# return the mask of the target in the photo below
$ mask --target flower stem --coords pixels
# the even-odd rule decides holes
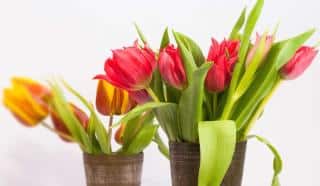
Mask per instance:
[[[150,87],[149,87],[145,89],[151,97],[153,100],[153,101],[157,102],[161,102],[160,101],[156,95]]]
[[[212,111],[213,119],[215,119],[217,115],[217,110],[218,102],[217,104],[218,100],[218,93],[213,93],[213,97],[212,101],[213,109]]]
[[[70,141],[76,142],[75,141],[71,136],[57,130],[52,127],[48,124],[46,122],[43,121],[42,120],[41,125],[50,131]]]
[[[112,143],[111,145],[112,131],[113,119],[113,115],[112,113],[109,117],[108,131],[108,135],[109,145],[110,152],[112,152]]]
[[[160,136],[158,132],[159,131],[157,131],[154,137],[154,142],[157,143],[159,150],[167,159],[170,159],[169,155],[169,151],[167,146],[165,145]]]
[[[273,87],[269,94],[267,95],[259,105],[256,111],[252,117],[251,118],[248,124],[245,128],[242,134],[241,139],[247,138],[246,137],[249,133],[254,125],[257,119],[259,118],[263,111],[266,105],[269,101],[272,96],[279,86],[281,84],[282,80],[280,78]]]

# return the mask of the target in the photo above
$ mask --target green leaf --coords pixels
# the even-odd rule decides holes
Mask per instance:
[[[133,119],[142,114],[142,113],[151,109],[162,107],[163,107],[173,104],[171,103],[164,103],[154,102],[150,102],[145,104],[144,104],[136,107],[129,112],[123,117],[121,119],[118,123],[126,123],[132,119]]]
[[[69,131],[70,131],[71,135],[77,142],[81,144],[80,146],[84,148],[83,150],[88,153],[92,153],[92,144],[85,130],[81,124],[72,111],[69,104],[64,97],[61,89],[57,83],[53,82],[50,83],[51,86],[52,94],[52,105],[54,109],[60,117],[63,122],[66,126]]]
[[[234,121],[228,120],[219,120],[217,121],[205,121],[199,123],[199,133],[200,151],[201,155],[198,182],[198,186],[220,186],[225,174],[229,167],[232,160],[235,148],[236,142],[236,127]]]
[[[153,140],[158,146],[159,151],[168,159],[169,159],[169,150],[168,148],[162,140],[158,132],[156,132],[154,138],[154,140]]]
[[[315,31],[315,29],[312,29],[297,36],[282,42],[282,48],[274,60],[276,61],[276,69],[279,70],[282,66],[286,64],[299,48],[304,43],[312,36]]]
[[[154,125],[145,125],[137,134],[129,144],[125,146],[123,146],[123,153],[126,154],[130,155],[133,154],[137,154],[141,152],[151,143],[154,136],[157,130],[158,126]]]
[[[160,47],[160,50],[166,47],[170,42],[169,33],[168,32],[168,28],[167,26],[163,34]]]
[[[245,92],[248,88],[254,79],[255,78],[255,74],[257,70],[263,59],[264,50],[265,50],[266,39],[267,35],[265,33],[260,40],[257,49],[244,74],[240,81],[234,94],[235,100],[239,99]]]
[[[239,34],[239,30],[240,31],[242,27],[245,22],[246,16],[246,9],[245,7],[242,11],[240,16],[236,22],[233,28],[229,38],[232,40],[237,39],[238,39]]]
[[[193,57],[194,61],[199,68],[205,61],[205,58],[200,47],[199,48],[198,44],[189,37],[181,33],[176,32],[177,35],[181,40],[187,48],[191,53]]]
[[[213,63],[205,63],[192,74],[193,80],[189,85],[182,93],[178,109],[179,128],[181,129],[181,136],[182,140],[189,142],[198,143],[198,123],[202,118],[202,107],[204,96],[204,81],[207,73],[212,64]]]
[[[178,36],[180,35],[173,31],[173,34],[177,44],[182,58],[183,64],[186,74],[188,82],[189,83],[191,82],[193,77],[193,73],[197,68],[195,61],[192,54],[187,48],[184,43],[182,38],[181,38]]]
[[[141,40],[144,44],[148,43],[146,38],[139,27],[135,22],[134,24],[135,28]]]
[[[103,124],[99,118],[96,112],[91,104],[79,93],[69,85],[66,81],[62,80],[62,81],[64,85],[67,89],[70,92],[75,96],[89,109],[90,113],[89,128],[89,133],[90,139],[94,138],[98,142],[103,153],[110,154],[111,152],[111,148],[110,141],[108,137],[108,134]],[[90,124],[90,121],[91,122],[93,123]],[[96,138],[97,136],[97,140]]]
[[[139,115],[125,123],[125,129],[122,137],[124,145],[129,144],[139,131],[140,129],[146,125],[154,123],[153,122],[154,118],[154,114],[151,112],[146,112]]]
[[[154,110],[154,112],[156,116],[158,122],[167,135],[170,141],[179,141],[179,131],[182,130],[178,128],[177,113],[178,104],[172,104],[165,107],[161,107]]]
[[[164,90],[163,86],[164,86],[162,81],[160,73],[158,68],[154,71],[153,75],[152,80],[150,84],[151,89],[152,89],[160,101],[164,101],[165,99],[164,94]]]
[[[283,165],[281,157],[279,153],[273,145],[266,139],[260,136],[255,135],[251,135],[247,138],[250,139],[255,138],[256,139],[260,142],[267,146],[269,150],[273,153],[274,157],[273,162],[273,170],[274,170],[272,182],[272,186],[280,186],[279,178],[279,174],[281,173]]]

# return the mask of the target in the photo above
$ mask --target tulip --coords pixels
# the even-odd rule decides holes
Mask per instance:
[[[289,61],[289,62],[284,65],[280,70],[280,72],[282,79],[289,80],[295,79],[296,78],[302,74],[312,62],[313,60],[316,56],[318,52],[315,48],[306,46],[303,46],[297,50],[295,54]]]
[[[122,145],[123,144],[123,140],[122,137],[124,133],[126,125],[122,124],[121,124],[119,128],[117,130],[115,134],[115,140],[118,144]]]
[[[152,78],[153,72],[156,66],[155,54],[147,45],[142,48],[137,44],[139,43],[135,42],[134,46],[128,47],[121,49],[113,50],[113,57],[106,60],[104,69],[106,74],[104,75],[97,75],[94,79],[101,79],[105,80],[109,82],[115,86],[129,91],[134,91],[141,90],[147,88]]]
[[[186,88],[187,84],[186,76],[181,57],[179,53],[179,50],[172,45],[169,45],[161,51],[159,57],[159,70],[162,77],[166,83],[175,88],[181,90],[185,88]]]
[[[209,69],[205,82],[206,89],[210,92],[212,92],[216,93],[224,91],[229,85],[231,78],[233,67],[238,58],[238,53],[240,44],[239,41],[234,40],[225,40],[219,44],[215,39],[212,39],[212,44],[210,48],[207,60],[210,62],[214,63],[210,70]]]
[[[152,101],[152,99],[146,90],[140,90],[138,91],[131,91],[130,90],[129,95],[134,101],[135,99],[135,102],[139,104],[143,104],[147,102]]]
[[[64,134],[64,135],[72,137],[72,136],[66,125],[60,117],[55,111],[51,110],[50,113],[51,119],[55,129],[60,133]],[[71,111],[72,111],[74,115],[83,127],[86,130],[88,126],[89,118],[86,114],[86,113],[76,106],[74,104],[70,103],[69,106],[70,104]],[[61,139],[62,139],[67,142],[70,142],[70,139],[69,139],[64,136],[60,135]]]
[[[136,104],[136,102],[130,97],[128,92],[122,89],[118,88],[107,82],[103,80],[99,80],[97,89],[96,98],[96,107],[99,113],[103,115],[121,115],[126,113],[133,108]]]
[[[12,86],[9,88],[5,88],[3,94],[3,102],[5,107],[12,112],[16,119],[26,126],[31,127],[35,126],[48,116],[48,102],[50,95],[50,91],[45,87],[32,79],[20,77],[15,77],[11,79]]]
[[[256,36],[256,40],[253,46],[250,50],[248,54],[246,62],[246,66],[248,66],[251,62],[258,48],[262,38],[262,36],[260,36],[257,32]],[[262,59],[264,59],[266,55],[267,55],[270,50],[274,40],[274,36],[272,35],[267,35],[265,38],[265,45],[263,50]]]

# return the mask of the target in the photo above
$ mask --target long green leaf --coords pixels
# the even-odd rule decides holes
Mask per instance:
[[[173,34],[179,49],[182,59],[183,63],[187,78],[189,84],[192,81],[193,77],[193,73],[197,68],[195,61],[192,54],[187,48],[184,43],[182,38],[181,38],[178,36],[180,35],[173,31]]]
[[[245,7],[242,11],[240,16],[236,22],[233,28],[231,33],[230,34],[229,38],[233,40],[234,39],[238,39],[239,34],[239,30],[240,31],[242,27],[245,22],[246,16],[246,9]]]
[[[63,83],[67,90],[75,96],[89,109],[90,113],[90,120],[92,123],[90,124],[89,122],[89,127],[90,131],[89,135],[91,139],[95,139],[98,142],[103,153],[110,154],[111,152],[110,140],[109,140],[107,131],[106,130],[103,124],[99,118],[96,112],[91,104],[78,92],[73,88],[65,81],[62,80]],[[96,138],[97,136],[97,140]]]
[[[144,44],[148,43],[146,38],[142,32],[139,26],[135,23],[134,24],[135,28],[141,40]]]
[[[51,87],[53,96],[52,97],[52,102],[54,110],[56,111],[70,132],[72,137],[79,143],[83,145],[80,145],[85,148],[84,151],[88,153],[92,153],[92,144],[85,130],[79,121],[75,116],[72,111],[69,104],[64,97],[61,89],[57,83],[53,82],[50,83]]]
[[[201,49],[197,43],[189,37],[181,33],[176,32],[177,35],[181,40],[187,48],[191,53],[193,57],[194,61],[199,68],[205,61],[205,58],[203,54]]]
[[[167,135],[170,141],[179,141],[179,131],[182,130],[178,128],[177,113],[178,104],[172,104],[165,107],[161,107],[154,110],[157,119],[160,125]]]
[[[154,102],[150,102],[136,107],[129,112],[123,117],[121,119],[118,123],[126,123],[132,119],[133,119],[138,116],[142,114],[142,113],[151,109],[160,108],[158,107],[163,107],[173,104],[171,103],[162,103]]]
[[[158,68],[156,68],[153,74],[152,80],[150,84],[151,89],[153,90],[157,97],[161,102],[164,101],[165,101],[164,92],[164,85]]]
[[[240,98],[245,92],[248,88],[254,79],[255,75],[256,72],[263,59],[263,56],[265,48],[266,40],[267,35],[265,33],[260,40],[256,51],[243,76],[240,81],[234,94],[234,96],[236,100]]]
[[[183,91],[181,97],[179,104],[178,111],[179,126],[181,130],[181,136],[182,140],[189,142],[198,143],[198,123],[202,118],[202,107],[204,96],[204,82],[206,75],[208,71],[211,66],[211,63],[205,63],[193,73],[193,81],[189,84],[188,88]]]
[[[154,138],[154,140],[153,140],[158,146],[159,151],[168,159],[169,159],[169,150],[168,148],[163,141],[160,136],[158,132],[156,132]]]
[[[274,170],[272,182],[271,186],[280,186],[279,178],[279,174],[281,173],[283,165],[281,157],[279,153],[273,145],[266,139],[260,136],[255,135],[251,135],[247,138],[250,139],[255,138],[256,139],[260,142],[267,146],[269,150],[273,153],[274,157],[273,162],[273,170]]]
[[[154,125],[145,125],[127,146],[123,146],[123,153],[131,155],[132,154],[137,154],[141,152],[151,143],[154,136],[157,130],[158,126]]]
[[[199,123],[199,137],[201,157],[199,173],[198,186],[220,186],[225,174],[230,166],[235,148],[236,142],[236,127],[234,121],[228,120],[221,120],[219,121],[207,121]]]
[[[166,47],[170,42],[169,34],[168,31],[168,27],[166,27],[164,32],[162,38],[160,46],[160,50]]]

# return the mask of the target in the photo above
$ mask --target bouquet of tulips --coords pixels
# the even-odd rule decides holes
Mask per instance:
[[[117,88],[110,84],[104,81],[99,81],[98,84],[96,98],[96,106],[97,110],[101,115],[110,117],[106,128],[91,103],[89,102],[64,81],[62,81],[66,88],[75,96],[79,99],[86,108],[87,112],[84,111],[74,104],[66,100],[60,85],[55,81],[49,82],[50,88],[39,83],[29,78],[21,77],[14,77],[12,80],[12,87],[4,89],[3,103],[21,123],[29,127],[33,127],[40,124],[61,137],[64,141],[77,143],[85,153],[94,155],[105,154],[120,154],[125,155],[138,154],[142,152],[154,138],[158,126],[153,124],[151,115],[142,114],[129,121],[126,126],[122,126],[118,128],[115,134],[115,140],[121,147],[115,151],[112,150],[111,143],[113,119],[115,115],[124,115],[138,104],[129,95],[127,91]],[[49,114],[53,125],[48,124],[45,120]],[[157,143],[161,138],[157,138]],[[87,113],[90,113],[89,117]]]
[[[84,152],[90,154],[139,154],[153,139],[158,145],[159,149],[166,157],[170,156],[167,148],[157,131],[159,124],[171,143],[200,144],[200,164],[198,182],[198,186],[219,186],[222,182],[232,161],[237,144],[255,138],[266,145],[274,155],[274,174],[272,182],[273,186],[280,185],[278,176],[282,168],[282,161],[276,149],[265,139],[256,135],[250,135],[250,131],[263,112],[266,105],[283,80],[291,80],[300,76],[312,62],[317,53],[316,46],[305,46],[304,43],[315,33],[314,28],[289,39],[281,40],[276,38],[278,26],[271,32],[256,33],[255,42],[251,41],[254,29],[263,8],[264,0],[258,0],[249,13],[244,9],[235,24],[229,36],[220,42],[213,38],[209,51],[206,57],[196,42],[187,35],[165,28],[159,49],[152,49],[143,33],[136,24],[136,29],[140,39],[131,46],[112,50],[112,56],[107,59],[104,66],[105,73],[97,75],[93,79],[99,79],[96,100],[96,106],[99,113],[105,116],[109,116],[109,123],[107,129],[103,124],[91,103],[84,98],[69,85],[62,80],[64,87],[81,101],[88,111],[89,115],[73,104],[68,102],[64,96],[60,84],[55,81],[49,81],[50,89],[32,80],[20,78],[14,78],[12,88],[4,90],[4,104],[21,122],[29,126],[34,126],[39,123],[56,133],[64,140],[78,143]],[[114,152],[111,147],[112,129],[118,127],[115,138],[121,147]],[[53,127],[43,122],[47,115],[51,115]],[[114,115],[123,115],[119,122],[113,123]]]
[[[132,46],[121,49],[113,50],[113,56],[107,59],[104,66],[105,74],[98,75],[94,78],[107,81],[115,86],[126,90],[141,104],[122,118],[121,122],[125,123],[133,117],[145,112],[153,112],[157,120],[171,142],[200,143],[201,161],[199,175],[199,186],[211,185],[215,186],[220,184],[230,164],[236,143],[255,137],[266,144],[275,155],[274,167],[275,171],[273,185],[279,185],[277,175],[281,170],[282,164],[278,153],[269,142],[258,136],[250,136],[249,133],[257,119],[261,116],[265,106],[281,82],[294,79],[301,75],[310,64],[317,54],[317,50],[313,47],[303,45],[312,35],[316,31],[312,29],[289,39],[277,40],[276,35],[277,27],[271,34],[267,31],[261,34],[256,34],[255,42],[251,42],[251,37],[265,1],[259,0],[247,16],[246,9],[243,10],[229,36],[220,43],[214,38],[208,54],[205,58],[203,52],[194,40],[184,34],[172,31],[176,46],[171,41],[168,29],[164,31],[159,50],[152,50],[149,46],[146,38],[136,25],[142,44],[136,43]]]

